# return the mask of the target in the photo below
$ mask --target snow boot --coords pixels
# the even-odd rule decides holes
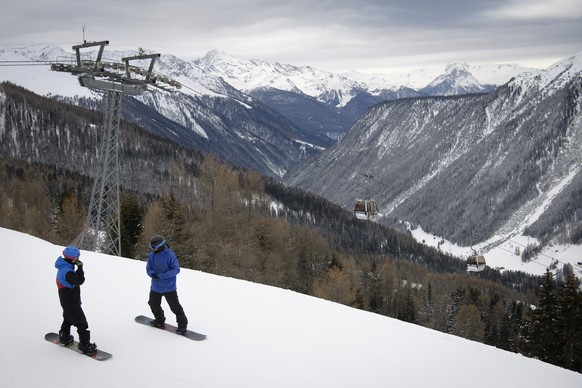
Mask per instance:
[[[59,340],[61,345],[66,346],[73,342],[74,342],[74,338],[72,335],[61,330],[60,332],[59,330]]]
[[[186,334],[187,330],[187,328],[186,326],[178,325],[177,329],[174,331],[178,334],[182,335]]]
[[[79,342],[78,349],[84,354],[89,355],[93,355],[97,352],[97,348],[95,343],[91,343],[90,340],[90,331],[88,330],[80,331],[79,332]]]
[[[97,347],[95,343],[86,342],[85,344],[79,343],[78,348],[83,354],[89,355],[93,355],[97,353]]]
[[[156,328],[160,328],[164,327],[165,323],[165,318],[159,319],[155,318],[157,319],[152,320],[150,323],[151,326]]]

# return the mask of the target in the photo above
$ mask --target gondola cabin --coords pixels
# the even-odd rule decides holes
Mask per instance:
[[[467,271],[470,272],[479,272],[485,269],[486,265],[486,263],[485,259],[483,255],[473,255],[468,257],[467,262]]]
[[[378,214],[378,207],[375,200],[371,199],[357,199],[354,208],[354,213],[357,218],[364,220],[368,219],[372,219],[372,220],[376,218]]]

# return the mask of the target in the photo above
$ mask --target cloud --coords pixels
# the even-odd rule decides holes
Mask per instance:
[[[495,18],[515,20],[525,19],[534,20],[563,19],[573,19],[582,17],[582,5],[579,0],[526,0],[506,2],[500,7],[489,14]]]
[[[385,71],[397,67],[419,67],[429,65],[443,65],[452,61],[475,62],[514,62],[522,64],[556,60],[582,50],[582,20],[579,0],[451,0],[444,2],[429,0],[302,0],[286,2],[270,0],[215,0],[206,2],[134,0],[121,1],[71,2],[55,0],[49,3],[37,1],[11,1],[4,6],[0,22],[1,44],[57,43],[67,49],[83,40],[83,25],[86,40],[109,40],[111,49],[134,49],[142,47],[187,58],[200,56],[213,49],[219,49],[243,58],[256,58],[276,62],[313,66],[332,71],[360,70],[365,71]]]

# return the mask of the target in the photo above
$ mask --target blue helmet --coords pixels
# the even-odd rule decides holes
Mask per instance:
[[[75,259],[79,257],[80,255],[80,251],[76,246],[72,246],[72,245],[66,247],[63,252],[63,256],[68,259]]]

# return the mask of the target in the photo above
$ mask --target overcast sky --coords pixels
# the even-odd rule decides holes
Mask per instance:
[[[174,54],[185,59],[198,57],[213,49],[219,49],[237,57],[304,66],[308,65],[334,72],[354,70],[369,73],[379,72],[388,73],[433,65],[442,66],[450,62],[485,63],[515,63],[525,66],[544,68],[558,60],[582,50],[582,0],[267,0],[96,0],[92,1],[54,0],[2,0],[0,19],[0,46],[12,46],[52,42],[70,51],[72,45],[82,43],[84,37],[88,41],[110,40],[109,49],[118,50],[143,48],[149,51]]]

